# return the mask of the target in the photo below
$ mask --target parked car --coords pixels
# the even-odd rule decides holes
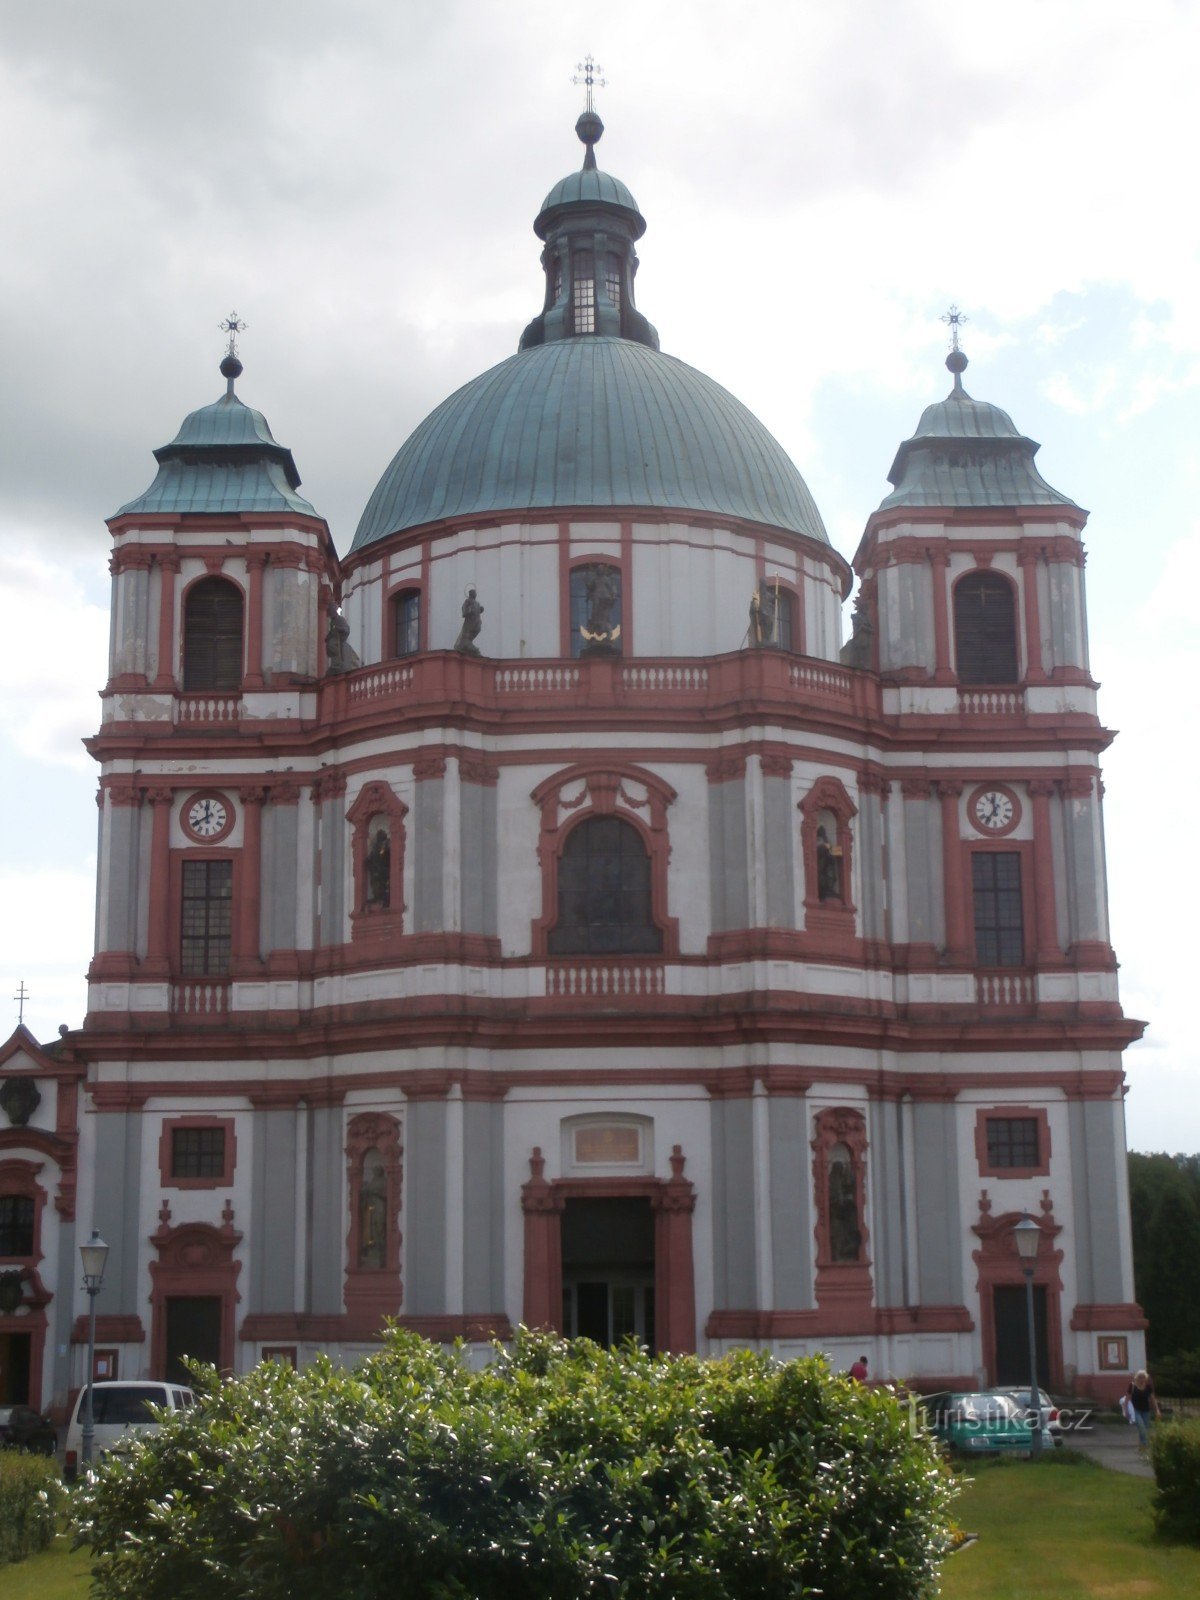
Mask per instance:
[[[55,1453],[57,1446],[57,1431],[49,1417],[24,1404],[0,1405],[0,1447],[23,1449],[35,1453],[49,1456]]]
[[[1065,1440],[1058,1409],[1049,1394],[1043,1389],[1037,1389],[1038,1399],[1036,1403],[1031,1399],[1032,1392],[1029,1387],[1002,1387],[998,1386],[986,1391],[990,1394],[1006,1395],[1016,1403],[1032,1428],[1037,1425],[1037,1415],[1040,1408],[1040,1423],[1044,1437],[1043,1442],[1051,1442],[1056,1446],[1061,1446]]]
[[[1015,1454],[1031,1454],[1034,1445],[1033,1432],[1021,1410],[1013,1400],[1002,1394],[949,1392],[926,1396],[924,1407],[930,1431],[952,1452],[973,1455],[988,1453]]]
[[[173,1411],[187,1409],[197,1402],[191,1388],[152,1380],[111,1380],[93,1384],[93,1460],[97,1460],[124,1438],[161,1426],[150,1408]],[[64,1457],[64,1474],[70,1480],[77,1475],[82,1457],[82,1429],[87,1390],[82,1387],[76,1399],[66,1433]]]

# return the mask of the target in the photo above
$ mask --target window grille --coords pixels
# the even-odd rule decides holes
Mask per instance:
[[[576,334],[590,334],[595,332],[595,269],[593,251],[577,251],[573,258],[572,304],[573,308],[572,331]]]
[[[1024,965],[1024,940],[1020,854],[1015,852],[977,851],[972,856],[972,871],[976,960],[981,967],[1018,967]]]
[[[184,860],[183,866],[181,912],[181,969],[184,976],[226,976],[230,970],[232,919],[232,862],[225,860]]]
[[[548,934],[549,954],[656,954],[662,950],[662,934],[652,921],[651,861],[637,829],[617,817],[591,817],[579,823],[568,836],[558,864],[558,921]]]
[[[1038,1119],[1034,1117],[1004,1118],[988,1118],[986,1123],[988,1165],[992,1168],[1037,1168],[1040,1164]]]
[[[225,1129],[221,1127],[177,1127],[172,1130],[172,1150],[171,1173],[175,1179],[222,1179],[225,1173]]]

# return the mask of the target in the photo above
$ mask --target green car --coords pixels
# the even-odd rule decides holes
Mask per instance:
[[[952,1452],[972,1456],[988,1453],[1031,1454],[1034,1446],[1033,1433],[1021,1408],[1009,1396],[983,1393],[943,1393],[925,1397],[924,1408],[929,1431]]]

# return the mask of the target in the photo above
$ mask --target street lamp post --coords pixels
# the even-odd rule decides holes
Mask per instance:
[[[1033,1279],[1041,1234],[1039,1226],[1029,1214],[1025,1213],[1013,1230],[1018,1255],[1025,1280],[1029,1360],[1030,1364],[1030,1402],[1037,1419],[1033,1432],[1033,1447],[1036,1454],[1043,1448],[1042,1427],[1042,1412],[1038,1377],[1033,1285]]]
[[[96,1297],[101,1288],[109,1249],[97,1230],[93,1230],[90,1240],[80,1247],[83,1269],[83,1285],[89,1297],[89,1319],[86,1378],[86,1393],[81,1442],[82,1461],[85,1467],[91,1464],[94,1438],[93,1395],[96,1307]]]

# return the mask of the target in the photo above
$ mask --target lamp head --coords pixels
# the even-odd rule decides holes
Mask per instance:
[[[99,1289],[103,1279],[109,1247],[102,1239],[98,1231],[94,1229],[88,1242],[80,1247],[85,1287],[89,1290]]]
[[[1030,1266],[1036,1260],[1042,1231],[1034,1219],[1027,1212],[1014,1228],[1013,1233],[1017,1251],[1023,1267]]]

